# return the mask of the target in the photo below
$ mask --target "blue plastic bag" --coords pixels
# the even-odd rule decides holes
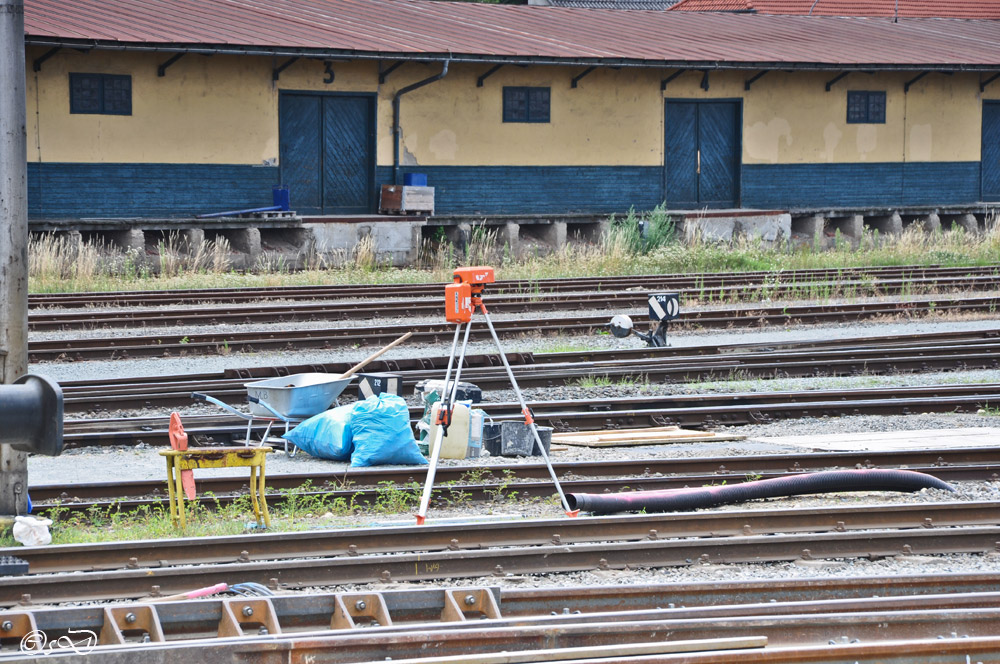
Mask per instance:
[[[428,463],[417,447],[409,422],[409,410],[404,399],[393,394],[379,394],[354,404],[351,419],[351,428],[353,433],[354,451],[351,458],[351,467],[357,467],[394,464],[405,465],[422,465]]]
[[[323,412],[304,421],[283,436],[303,451],[314,457],[339,461],[349,460],[353,450],[352,437],[351,414],[354,404],[349,404]]]

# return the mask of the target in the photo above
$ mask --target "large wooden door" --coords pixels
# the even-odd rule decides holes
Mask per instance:
[[[292,208],[304,214],[341,214],[373,212],[375,196],[374,187],[374,98],[369,95],[334,95],[333,94],[297,93],[282,93],[279,104],[280,166],[282,183],[288,186]]]
[[[1000,201],[1000,101],[983,101],[983,110],[982,140],[981,157],[981,200],[993,202]]]
[[[741,115],[738,101],[681,101],[667,100],[665,107],[665,152],[664,189],[667,206],[674,209],[715,208],[730,208],[739,206],[739,169],[741,156],[740,131]]]

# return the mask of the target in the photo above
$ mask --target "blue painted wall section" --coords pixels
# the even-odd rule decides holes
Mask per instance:
[[[271,205],[271,187],[278,183],[278,168],[240,165],[28,163],[29,217],[36,219],[99,217],[174,217]],[[662,167],[570,167],[438,166],[402,168],[402,172],[426,173],[429,185],[435,187],[438,214],[608,213],[650,209],[662,202]],[[829,207],[962,204],[979,201],[980,162],[742,165],[742,207],[750,208]],[[377,185],[392,183],[392,167],[377,168]],[[296,204],[294,189],[290,194],[292,209]]]
[[[662,202],[662,168],[634,166],[618,167],[580,167],[558,166],[534,167],[478,166],[438,167],[403,167],[401,173],[411,172],[427,174],[429,186],[435,187],[435,204],[437,214],[473,214],[478,213],[509,214],[591,212],[600,213],[623,212],[633,206],[638,210],[649,210]],[[378,167],[377,178],[380,184],[392,184],[392,168]]]
[[[971,203],[979,200],[979,162],[919,162],[909,163],[888,162],[860,164],[795,164],[775,165],[743,164],[743,207],[754,208],[886,206],[903,205],[942,205]]]
[[[96,217],[174,217],[266,206],[272,204],[272,186],[278,183],[278,167],[214,164],[152,164],[28,163],[28,195],[29,217],[49,219]]]

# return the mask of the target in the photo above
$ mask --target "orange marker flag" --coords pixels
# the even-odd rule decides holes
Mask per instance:
[[[188,449],[188,436],[184,431],[180,416],[178,412],[172,412],[170,418],[169,433],[169,437],[171,448],[175,450],[182,451]],[[192,470],[181,470],[181,481],[183,489],[188,500],[194,500],[196,497],[196,488]]]

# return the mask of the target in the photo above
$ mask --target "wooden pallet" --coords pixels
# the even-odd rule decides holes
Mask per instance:
[[[640,429],[632,429],[553,433],[552,438],[553,445],[557,444],[598,448],[605,447],[649,445],[692,442],[706,442],[743,440],[746,436],[688,430],[675,426],[666,426]]]

